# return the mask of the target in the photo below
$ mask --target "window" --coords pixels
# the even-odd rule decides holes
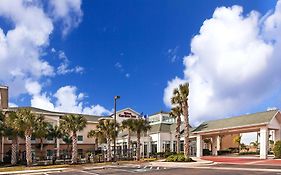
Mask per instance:
[[[151,152],[153,153],[157,153],[157,142],[153,141],[155,142],[151,142]]]
[[[83,149],[78,149],[78,155],[81,159],[83,155]]]
[[[47,139],[48,141],[52,141],[53,139],[53,137],[49,135],[48,134]]]
[[[170,141],[164,141],[163,144],[162,148],[164,152],[169,152],[170,150]]]
[[[51,150],[47,150],[47,156],[49,157],[53,155],[53,151]]]
[[[83,136],[81,135],[78,136],[78,141],[83,141]]]
[[[7,139],[11,141],[12,140],[12,136],[8,136]]]
[[[180,141],[180,151],[182,151],[183,153],[184,149],[184,141]]]
[[[173,152],[176,152],[176,148],[177,144],[176,143],[178,142],[174,141],[173,142]]]
[[[34,141],[36,139],[35,136],[32,135],[31,140]]]

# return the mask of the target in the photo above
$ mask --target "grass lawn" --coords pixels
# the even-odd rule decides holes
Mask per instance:
[[[28,167],[20,165],[20,166],[3,167],[0,167],[0,172],[16,171],[31,170],[47,169],[58,168],[65,168],[71,166],[66,164],[64,165],[54,165],[38,166]]]
[[[101,166],[112,165],[112,162],[105,162],[103,163],[89,163],[83,164],[71,165],[67,164],[59,165],[54,165],[36,166],[28,167],[21,165],[17,166],[5,167],[0,167],[0,172],[18,171],[29,170],[49,169],[58,168],[79,168],[82,166],[88,167],[91,166]],[[122,165],[123,164],[136,164],[157,160],[154,158],[151,158],[147,159],[143,159],[139,161],[118,161],[118,164]]]

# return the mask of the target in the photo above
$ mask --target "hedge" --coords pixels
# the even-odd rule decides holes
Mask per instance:
[[[280,141],[276,141],[276,144],[275,142],[273,150],[275,158],[280,159],[281,157],[281,141],[279,140]]]
[[[190,158],[185,158],[184,154],[181,153],[179,154],[170,155],[166,160],[166,162],[196,162],[194,160],[189,157]]]

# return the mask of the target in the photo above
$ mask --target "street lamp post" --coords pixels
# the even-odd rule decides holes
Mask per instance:
[[[114,162],[116,162],[116,134],[117,136],[116,128],[117,130],[116,125],[116,102],[118,98],[119,100],[120,96],[114,96],[114,149],[113,147],[114,151],[113,149],[114,153]]]

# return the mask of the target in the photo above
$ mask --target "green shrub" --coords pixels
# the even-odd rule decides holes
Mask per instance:
[[[275,142],[273,150],[274,154],[275,158],[276,158],[280,159],[281,157],[281,141],[279,140],[280,141],[276,141],[276,144]]]
[[[224,150],[220,150],[218,151],[218,155],[223,155],[232,153],[231,152],[231,150],[230,149],[226,149]]]
[[[206,156],[211,155],[211,151],[208,149],[203,149],[203,156]]]
[[[166,162],[193,162],[195,161],[190,158],[185,159],[187,158],[185,158],[184,154],[181,153],[179,154],[170,155],[170,156],[166,158]]]
[[[255,152],[251,151],[252,152],[240,152],[239,155],[254,155],[259,154],[259,152]]]
[[[166,151],[168,152],[164,152],[164,156],[163,154],[164,158],[166,158],[177,153],[173,152],[170,152]]]

